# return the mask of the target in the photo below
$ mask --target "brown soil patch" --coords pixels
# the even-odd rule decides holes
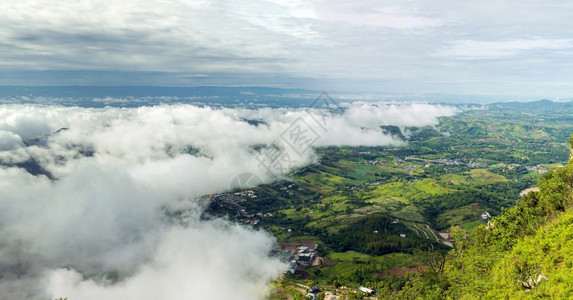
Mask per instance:
[[[319,269],[323,269],[323,268],[335,266],[338,262],[335,261],[331,259],[324,257],[322,257],[323,260],[321,265],[317,268]]]
[[[377,276],[379,278],[383,278],[389,276],[397,277],[407,275],[405,274],[417,272],[420,270],[423,270],[427,267],[423,266],[421,267],[411,267],[413,268],[395,267],[387,269],[386,269],[378,273]]]
[[[301,278],[308,280],[314,280],[314,277],[310,276],[306,271],[302,270],[298,270],[297,272],[298,272]]]
[[[319,189],[319,188],[308,185],[301,185],[301,187],[302,187],[313,192],[319,193],[322,194],[327,194],[331,191],[323,190]]]
[[[317,246],[319,245],[310,241],[293,241],[291,242],[280,242],[276,244],[283,249],[291,251],[295,251],[300,246],[305,246],[312,250],[316,250]]]
[[[530,188],[524,189],[524,190],[520,192],[520,196],[522,197],[531,192],[539,192],[540,190],[540,188],[538,187],[532,187]]]

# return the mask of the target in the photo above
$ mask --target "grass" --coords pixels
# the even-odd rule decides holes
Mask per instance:
[[[354,183],[354,180],[324,172],[323,171],[315,170],[315,172],[305,174],[304,176],[296,176],[296,180],[297,180],[299,184],[309,186],[316,190],[319,190],[324,193],[332,192],[336,190],[340,190],[344,185],[349,185]]]
[[[424,179],[419,181],[409,182],[393,182],[378,186],[372,191],[369,193],[374,197],[378,197],[387,196],[401,199],[408,204],[410,199],[415,199],[428,196],[429,195],[436,195],[451,192],[452,190],[442,186],[434,179]]]
[[[500,175],[494,174],[489,171],[485,169],[473,169],[469,171],[470,175],[468,181],[468,183],[476,185],[480,185],[498,182],[504,182],[508,180],[504,177]]]
[[[437,219],[444,219],[451,226],[455,225],[459,225],[463,226],[468,223],[474,223],[475,221],[479,221],[479,216],[486,210],[477,203],[473,203],[455,209],[449,210],[439,215]]]
[[[421,215],[421,211],[419,207],[413,205],[409,205],[407,206],[406,206],[402,209],[398,211],[392,212],[391,215],[404,220],[415,222],[424,222],[425,220],[423,216]]]
[[[464,223],[460,226],[469,233],[470,233],[474,231],[479,225],[483,224],[483,221],[479,220],[475,220],[475,221]]]
[[[404,267],[409,268],[422,265],[423,258],[411,254],[397,253],[393,253],[380,256],[371,256],[353,251],[333,253],[326,256],[326,264],[330,266],[326,268],[323,266],[315,267],[310,269],[310,272],[317,269],[320,269],[321,277],[324,278],[342,276],[353,273],[362,266],[367,265],[371,266],[374,265],[376,270],[380,271],[386,269],[396,267]]]
[[[473,169],[469,171],[461,173],[453,174],[447,174],[440,177],[440,182],[445,183],[457,185],[469,185],[467,184],[476,185],[481,185],[508,181],[504,176],[495,174],[486,169]]]

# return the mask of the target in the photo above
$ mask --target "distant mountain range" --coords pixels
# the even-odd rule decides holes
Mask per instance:
[[[528,102],[498,102],[487,105],[493,108],[497,107],[498,108],[504,108],[525,109],[542,109],[549,108],[553,109],[558,108],[573,108],[573,101],[563,102],[556,102],[545,99],[540,100]]]
[[[118,106],[126,107],[158,104],[170,102],[175,103],[219,104],[227,106],[263,105],[268,106],[301,106],[311,104],[322,92],[312,90],[271,88],[263,87],[219,87],[209,86],[187,87],[128,86],[0,86],[0,103],[37,103],[88,106],[86,107]]]
[[[32,103],[70,105],[89,107],[118,106],[125,107],[133,107],[166,103],[184,103],[231,106],[252,107],[266,106],[275,107],[304,107],[309,105],[323,92],[317,90],[262,87],[230,87],[208,86],[185,87],[145,86],[0,86],[0,103]],[[338,94],[331,94],[337,101],[348,102],[357,100],[370,101],[416,101],[452,104],[481,105],[479,99],[487,103],[487,98],[475,97],[474,101],[452,95],[443,95],[439,94],[422,96],[413,94],[380,95]],[[573,102],[554,102],[550,100],[544,99],[530,102],[498,102],[487,104],[490,108],[540,109],[545,108],[568,108],[573,106]]]
[[[187,97],[230,96],[251,95],[255,96],[270,95],[301,94],[320,94],[316,91],[300,89],[289,89],[258,87],[221,87],[209,86],[187,87],[135,86],[0,86],[0,97],[27,96],[32,95],[46,97],[148,97]]]

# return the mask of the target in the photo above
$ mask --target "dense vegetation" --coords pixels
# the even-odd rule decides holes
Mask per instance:
[[[398,223],[392,223],[395,219],[383,214],[377,213],[365,217],[358,220],[337,233],[326,237],[325,242],[333,251],[340,252],[345,252],[351,250],[372,255],[381,255],[400,251],[403,252],[410,252],[428,245],[428,241],[415,235],[411,235],[404,237],[400,237],[401,233],[409,232],[409,230],[405,225]],[[435,243],[437,247],[440,244]]]
[[[419,297],[439,299],[449,297],[456,299],[489,298],[522,299],[552,298],[565,299],[573,297],[573,209],[573,163],[569,163],[566,167],[554,169],[543,178],[539,185],[541,191],[528,194],[515,206],[506,210],[488,225],[477,228],[471,241],[462,239],[457,243],[457,247],[448,254],[446,266],[440,273],[422,273],[413,277],[398,293],[386,290],[385,297],[397,294],[402,298],[415,298]],[[573,149],[573,135],[570,145]]]
[[[440,218],[440,214],[446,211],[474,203],[481,204],[479,205],[495,215],[500,213],[502,208],[511,207],[514,203],[514,196],[519,194],[520,191],[530,186],[529,180],[520,182],[504,182],[491,184],[483,186],[468,187],[468,188],[450,193],[430,196],[417,201],[416,204],[423,208],[424,217],[437,229],[446,230],[451,226],[445,218]],[[475,219],[470,214],[469,219]]]
[[[232,219],[272,232],[280,242],[316,242],[322,261],[319,265],[305,267],[277,283],[277,292],[273,298],[302,298],[300,284],[311,286],[315,285],[352,299],[363,297],[353,291],[360,286],[367,286],[377,290],[377,298],[422,299],[465,298],[515,298],[548,296],[560,298],[568,294],[557,294],[553,289],[566,293],[569,280],[567,272],[572,263],[566,252],[572,250],[568,245],[569,214],[572,165],[563,166],[568,160],[569,150],[567,138],[573,131],[573,114],[567,110],[547,108],[515,108],[495,107],[488,110],[469,111],[452,117],[442,118],[438,127],[410,128],[384,127],[386,132],[409,140],[405,147],[332,147],[316,149],[321,159],[318,163],[296,171],[285,180],[253,189],[258,198],[239,203],[246,213],[238,214],[235,207],[213,202],[207,213],[228,216]],[[520,198],[520,191],[538,185],[542,190]],[[495,218],[489,223],[480,216],[487,211]],[[272,213],[272,217],[256,217],[267,213]],[[448,233],[451,239],[440,236]],[[547,174],[539,181],[542,172]]]

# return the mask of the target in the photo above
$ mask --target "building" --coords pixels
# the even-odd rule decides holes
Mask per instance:
[[[298,261],[302,263],[308,264],[312,263],[315,257],[315,253],[299,253],[298,256]]]
[[[481,219],[484,220],[492,219],[491,218],[491,217],[490,213],[486,211],[487,212],[485,212],[481,215]]]
[[[360,285],[359,290],[362,292],[366,294],[373,294],[374,292],[374,290],[372,289],[361,286]]]
[[[288,269],[287,267],[287,272],[291,272],[289,273],[294,274],[296,272],[297,268],[298,267],[297,262],[296,260],[292,260],[292,262],[291,260]]]
[[[293,259],[293,254],[290,252],[286,251],[283,256],[282,260],[285,262],[290,261]]]
[[[313,300],[317,300],[317,296],[316,294],[308,293],[305,297],[305,298],[309,298]]]

